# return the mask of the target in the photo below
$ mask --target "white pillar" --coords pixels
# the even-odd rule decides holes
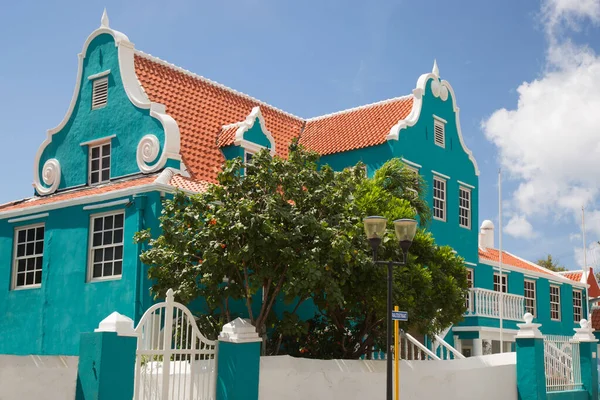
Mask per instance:
[[[454,348],[459,352],[462,354],[462,342],[457,335],[455,335],[453,336],[454,342]]]
[[[473,339],[473,356],[479,356],[483,355],[482,340],[483,339]]]

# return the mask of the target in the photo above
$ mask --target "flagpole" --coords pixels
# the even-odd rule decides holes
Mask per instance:
[[[499,300],[500,298],[499,315],[500,337],[500,353],[504,353],[503,336],[503,311],[504,306],[503,301],[504,300],[503,269],[502,260],[503,262],[502,237],[502,203],[501,168],[498,171],[498,185],[499,207],[499,270],[500,278],[499,276],[500,291]]]
[[[585,301],[587,315],[585,316],[589,322],[591,319],[589,308],[589,304],[590,304],[588,296],[588,284],[589,276],[588,278],[589,270],[587,263],[586,235],[585,226],[585,217],[584,208],[582,205],[582,228],[583,246],[583,250],[584,266],[583,268],[585,280],[585,293],[586,303]]]

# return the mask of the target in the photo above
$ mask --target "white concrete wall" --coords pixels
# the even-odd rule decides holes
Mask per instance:
[[[59,400],[74,399],[76,386],[78,357],[48,356],[16,356],[0,355],[0,400]]]
[[[386,368],[385,361],[340,360],[322,360],[300,359],[284,356],[261,357],[260,384],[260,400],[340,400],[385,398]],[[402,361],[400,371],[400,398],[414,400],[442,399],[447,400],[517,400],[516,377],[516,353],[505,353],[458,360],[444,361]]]

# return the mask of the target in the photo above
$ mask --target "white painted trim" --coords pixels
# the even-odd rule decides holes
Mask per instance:
[[[527,279],[529,278],[525,277],[524,282],[524,287],[526,282],[528,282],[533,283],[534,287],[533,294],[533,305],[534,305],[533,309],[533,313],[531,313],[535,319],[537,316],[537,307],[538,303],[537,298],[537,281],[536,283],[537,278],[531,279]],[[523,293],[524,299],[524,305],[526,308],[527,299],[528,299],[525,295],[525,286],[524,288],[524,295]]]
[[[401,159],[404,163],[419,169],[423,168],[422,167],[422,165],[415,163],[404,158],[401,158]]]
[[[103,193],[95,195],[84,196],[76,198],[28,207],[20,208],[19,209],[0,212],[0,220],[13,217],[30,214],[34,212],[42,212],[90,203],[104,201],[126,196],[153,191],[161,192],[174,193],[178,190],[190,195],[197,194],[196,192],[184,189],[178,189],[169,184],[165,184],[155,180],[154,182],[147,184],[127,188]]]
[[[450,176],[448,176],[439,172],[432,170],[431,172],[435,175],[436,175],[443,178],[447,180],[450,180],[451,179]]]
[[[43,213],[39,214],[31,215],[27,216],[18,218],[10,219],[6,222],[11,223],[17,223],[36,219],[45,218],[49,216],[49,213]]]
[[[539,278],[539,276],[535,276],[526,274],[524,274],[524,280],[538,280]],[[503,263],[503,267],[504,269],[504,265]]]
[[[475,189],[475,186],[468,184],[459,180],[457,180],[457,183],[462,186],[464,186],[471,189]]]
[[[513,271],[505,271],[504,268],[504,263],[503,265],[503,274],[508,274],[512,272]],[[495,271],[498,271],[499,272],[499,267],[493,267],[494,272]],[[499,273],[498,274],[494,273],[496,274],[494,275],[499,275]]]
[[[88,146],[88,177],[87,186],[96,186],[110,182],[112,173],[112,164],[113,154],[112,143],[109,139],[109,141],[103,142],[93,146]],[[103,180],[102,176],[102,172],[104,169],[102,166],[103,155],[102,148],[107,145],[109,146],[109,168],[108,166],[109,176],[107,180]],[[98,163],[99,169],[96,171],[92,171],[92,154],[94,148],[98,148],[99,154]],[[98,181],[92,184],[92,173],[97,171],[98,175]]]
[[[447,124],[447,121],[444,119],[434,114],[433,113],[433,118],[445,124]]]
[[[135,73],[134,58],[135,48],[126,35],[110,28],[107,23],[107,19],[103,18],[101,26],[90,34],[84,43],[82,50],[78,57],[78,72],[71,102],[64,118],[56,127],[47,131],[47,137],[38,149],[34,160],[33,171],[35,188],[40,195],[46,195],[54,193],[58,188],[60,181],[60,165],[58,160],[54,160],[58,166],[54,166],[54,175],[50,174],[52,179],[48,179],[49,183],[44,178],[44,183],[50,187],[43,186],[40,179],[40,163],[44,150],[52,141],[52,136],[62,130],[70,120],[79,96],[83,71],[83,64],[89,46],[93,39],[105,33],[113,36],[118,52],[119,68],[124,90],[132,103],[138,108],[150,110],[150,115],[159,121],[163,127],[165,136],[162,154],[156,163],[149,170],[141,172],[148,173],[157,171],[163,168],[169,158],[181,161],[180,150],[180,135],[179,128],[175,120],[166,113],[166,107],[162,104],[150,102],[143,89]],[[45,165],[42,175],[49,175]]]
[[[410,114],[391,128],[386,140],[399,140],[399,134],[400,130],[413,126],[418,122],[422,110],[423,98],[429,80],[434,80],[437,84],[437,96],[433,90],[432,91],[434,96],[439,97],[445,102],[449,93],[451,95],[453,104],[453,110],[455,114],[456,126],[459,140],[463,149],[467,154],[473,164],[476,176],[479,176],[480,172],[476,161],[471,150],[466,147],[462,133],[460,121],[460,110],[456,103],[456,97],[453,89],[449,82],[443,80],[439,81],[439,75],[432,73],[426,73],[419,77],[416,87],[413,91],[414,101]],[[432,89],[434,85],[432,82]]]
[[[269,130],[267,129],[265,121],[259,106],[255,106],[251,111],[244,121],[238,122],[230,125],[226,125],[226,127],[232,127],[237,126],[238,128],[236,131],[234,141],[234,145],[240,146],[252,152],[257,152],[266,147],[248,141],[244,138],[244,134],[254,126],[256,120],[258,120],[262,131],[267,137],[271,145],[270,152],[273,157],[276,153],[276,144],[273,136]]]
[[[80,146],[93,146],[103,144],[109,142],[114,138],[116,137],[116,133],[112,135],[108,136],[88,141],[80,143]]]
[[[510,265],[503,262],[502,267],[504,272],[508,270],[519,272],[525,275],[538,277],[543,278],[549,281],[557,284],[568,283],[578,287],[584,287],[585,285],[581,283],[573,281],[560,275],[557,273],[553,273],[549,274],[541,272],[538,273],[530,270],[527,270]],[[484,258],[480,257],[479,259],[479,263],[494,267],[499,267],[499,264],[496,262],[488,260]],[[522,259],[506,251],[504,252],[508,254],[539,269],[543,268],[532,263]]]
[[[500,332],[499,328],[479,326],[453,326],[452,328],[453,332]],[[516,335],[518,332],[518,330],[512,329],[503,328],[503,332]]]
[[[128,199],[120,199],[122,200],[118,200],[110,202],[98,204],[88,205],[83,207],[84,211],[101,209],[104,208],[128,204],[131,201]]]
[[[473,212],[472,203],[473,203],[472,190],[469,188],[459,185],[458,207],[459,209],[459,227],[470,230],[472,227],[472,216]],[[468,193],[468,203],[470,207],[466,208],[468,215],[467,221],[467,225],[463,225],[461,222],[462,218],[461,211],[465,209],[460,203],[462,199],[461,196],[461,191]]]
[[[432,206],[433,214],[433,219],[436,220],[445,222],[447,221],[448,207],[448,189],[447,180],[441,177],[435,176],[433,178],[433,189],[432,193],[434,202],[435,204],[435,200],[442,200],[435,197],[435,181],[444,182],[444,189],[443,193],[444,195],[443,204],[443,208],[444,218],[440,218],[435,216],[435,208],[436,207]]]
[[[561,289],[559,285],[554,284],[550,284],[549,287],[549,294],[550,296],[549,299],[551,321],[561,321],[562,317],[562,302]],[[554,287],[558,288],[558,318],[552,318],[552,287]]]
[[[473,266],[477,266],[477,264],[475,263],[465,261],[464,263],[467,265]]]
[[[13,244],[13,251],[11,259],[12,268],[11,271],[11,290],[22,290],[40,288],[42,287],[41,281],[39,284],[25,285],[17,287],[17,274],[18,270],[17,263],[17,245],[18,247],[17,233],[18,231],[25,230],[33,228],[36,229],[40,227],[44,227],[44,236],[42,256],[42,280],[44,275],[43,271],[44,271],[43,263],[44,259],[44,254],[46,250],[46,231],[44,222],[27,225],[15,226],[13,229],[13,238],[12,236]]]
[[[88,76],[88,80],[93,80],[109,75],[111,71],[109,68],[108,70],[95,74]]]
[[[87,276],[86,283],[90,283],[111,280],[118,280],[122,279],[125,256],[125,236],[126,214],[124,208],[119,210],[113,210],[89,215],[88,230],[88,245]],[[123,249],[121,269],[121,274],[95,278],[92,277],[93,271],[93,236],[94,232],[93,227],[93,222],[95,218],[113,215],[113,216],[123,214],[123,234],[122,243]]]

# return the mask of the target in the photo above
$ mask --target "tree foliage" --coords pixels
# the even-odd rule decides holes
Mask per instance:
[[[556,261],[553,259],[552,255],[548,254],[546,258],[540,259],[536,261],[536,264],[548,269],[556,272],[560,272],[567,271],[567,269],[561,265]]]
[[[287,159],[272,158],[266,150],[256,154],[250,165],[244,165],[240,159],[227,161],[218,177],[218,185],[212,185],[205,193],[189,197],[180,192],[166,202],[160,219],[162,234],[153,240],[149,231],[138,232],[136,240],[149,242],[149,249],[142,254],[142,261],[149,266],[149,277],[155,281],[152,291],[161,298],[172,287],[178,300],[186,303],[203,297],[212,313],[224,314],[226,320],[232,319],[225,302],[243,302],[248,317],[262,335],[271,332],[269,346],[272,352],[285,351],[309,356],[355,358],[363,354],[369,346],[380,341],[385,329],[386,270],[382,266],[374,264],[363,231],[362,218],[367,215],[387,216],[391,228],[393,219],[418,217],[425,228],[430,217],[430,210],[422,197],[424,185],[421,179],[397,160],[388,161],[371,178],[367,178],[364,164],[335,173],[329,166],[318,166],[318,155],[293,146]],[[394,271],[394,302],[410,313],[410,322],[403,327],[426,333],[438,331],[461,318],[465,308],[466,275],[463,260],[455,255],[449,247],[437,246],[432,236],[421,227],[413,243],[407,265]],[[391,232],[384,239],[379,253],[381,258],[399,260],[402,254]],[[318,314],[311,321],[301,321],[296,311],[308,299],[314,304]],[[274,304],[283,299],[288,306],[283,315],[273,315]],[[223,282],[224,275],[230,279],[226,286]]]

